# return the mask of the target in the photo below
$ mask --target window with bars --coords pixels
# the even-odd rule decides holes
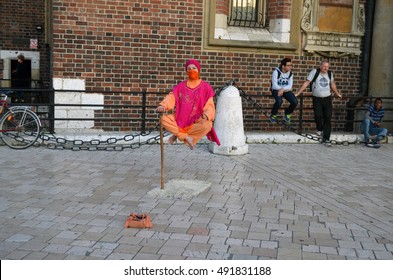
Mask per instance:
[[[228,26],[249,27],[253,28],[260,27],[265,27],[266,13],[266,0],[230,0],[228,20]]]

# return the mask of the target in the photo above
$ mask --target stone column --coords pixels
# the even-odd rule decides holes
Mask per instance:
[[[224,155],[240,155],[248,153],[248,144],[245,143],[246,139],[244,132],[241,97],[237,88],[233,86],[229,86],[221,92],[218,98],[216,107],[216,116],[214,124],[214,128],[221,143],[220,147],[215,143],[209,143],[209,149],[212,153]]]
[[[393,43],[393,26],[392,22],[393,14],[393,1],[389,0],[379,0],[375,2],[375,7],[372,44],[368,94],[374,96],[389,97],[393,97],[393,53],[392,49]],[[384,99],[384,108],[393,108],[393,99]],[[393,111],[385,111],[385,120],[393,120]],[[384,125],[390,132],[393,131],[393,122],[385,122]]]

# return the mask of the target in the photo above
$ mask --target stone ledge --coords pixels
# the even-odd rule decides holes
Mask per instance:
[[[292,132],[262,132],[254,131],[252,132],[245,132],[246,140],[246,144],[314,144],[318,142],[299,135]],[[53,135],[70,140],[78,140],[89,141],[93,139],[98,140],[105,140],[109,138],[122,138],[126,135],[135,134],[138,132],[106,132],[99,130],[91,129],[69,130],[65,129],[63,130],[59,130]],[[340,141],[347,141],[351,142],[358,141],[360,142],[364,141],[363,134],[347,133],[339,133],[333,132],[331,136],[331,140]],[[149,138],[157,136],[159,132],[154,130],[150,135],[137,137],[132,142],[146,141]],[[393,136],[389,136],[381,142],[384,143],[393,143]],[[211,143],[205,136],[199,143],[204,144]],[[164,138],[164,143],[167,143],[169,136]],[[182,144],[178,140],[175,144]],[[120,141],[117,144],[124,142]]]
[[[285,144],[315,144],[319,142],[299,135],[295,133],[289,132],[266,133],[254,132],[247,132],[246,135],[246,143],[251,144],[276,144],[280,143]],[[358,141],[359,142],[363,142],[364,138],[363,134],[345,133],[334,133],[334,131],[331,135],[330,140],[335,141],[341,142],[345,141],[352,142]],[[380,142],[383,143],[393,143],[393,136],[389,136]]]

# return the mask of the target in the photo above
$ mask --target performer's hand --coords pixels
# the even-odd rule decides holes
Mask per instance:
[[[203,113],[199,119],[198,120],[199,123],[204,123],[208,121],[208,119],[207,115]]]
[[[157,112],[162,113],[166,111],[165,107],[161,105],[157,107],[156,110]]]
[[[201,117],[201,118],[198,119],[198,122],[203,124],[203,123],[207,122],[207,120]]]

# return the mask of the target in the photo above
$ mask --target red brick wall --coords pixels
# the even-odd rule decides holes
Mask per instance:
[[[124,89],[157,88],[164,88],[169,89],[175,82],[184,77],[183,66],[184,62],[187,58],[196,57],[202,60],[204,64],[204,69],[213,79],[224,75],[220,73],[214,73],[217,66],[222,67],[222,61],[220,56],[228,57],[225,67],[229,69],[225,74],[230,74],[231,64],[237,69],[236,57],[241,60],[251,57],[254,61],[254,55],[240,54],[215,54],[201,52],[203,0],[173,1],[126,1],[122,0],[104,1],[76,0],[54,0],[54,77],[77,77],[85,78],[89,89],[97,88],[110,90],[115,87]],[[270,17],[289,17],[288,8],[292,1],[275,1],[270,3],[270,8],[275,7]]]
[[[48,80],[49,76],[48,70],[49,62],[48,50],[45,44],[44,32],[37,32],[36,27],[38,25],[45,27],[45,4],[44,0],[15,1],[16,0],[1,0],[0,7],[1,14],[0,19],[0,50],[13,50],[21,52],[26,51],[40,51],[40,58],[41,64],[40,75],[41,79]],[[30,39],[38,39],[39,46],[38,50],[30,49]],[[2,68],[3,70],[3,61],[0,61],[0,77],[3,77]]]
[[[269,18],[272,19],[290,19],[291,9],[292,5],[292,1],[290,0],[269,0],[267,3],[267,13]]]
[[[140,91],[145,89],[149,92],[167,92],[178,82],[185,78],[184,63],[189,58],[200,59],[202,66],[202,77],[210,82],[215,89],[221,86],[228,80],[236,79],[239,86],[254,98],[269,111],[273,100],[269,97],[262,97],[262,94],[269,94],[270,78],[272,70],[278,65],[283,56],[249,53],[206,51],[201,49],[202,39],[203,0],[171,1],[137,1],[115,0],[100,1],[82,0],[54,0],[54,42],[53,46],[54,64],[54,77],[86,79],[87,90],[98,90]],[[355,95],[359,92],[360,59],[341,58],[330,61],[339,89],[345,96]],[[321,57],[293,56],[295,89],[298,89],[310,70],[319,65]],[[250,108],[248,104],[244,104],[245,130],[278,129],[265,122],[266,118],[261,113]],[[270,18],[287,18],[290,13],[291,0],[275,0],[269,2]],[[335,105],[345,106],[347,99],[342,101],[335,101]],[[149,98],[150,105],[154,105],[158,102],[157,98]],[[124,96],[119,102],[130,102]],[[345,119],[345,112],[341,113],[339,117]],[[310,110],[304,113],[312,118]],[[110,130],[112,125],[106,124],[105,128]],[[150,110],[150,116],[155,117],[154,111]],[[305,105],[310,108],[309,99]],[[120,130],[128,129],[128,124]]]
[[[216,3],[216,13],[219,14],[224,14],[228,15],[229,11],[229,1],[227,0],[217,0]]]
[[[59,1],[54,0],[54,58],[55,64],[54,77],[85,78],[88,89],[98,89],[113,90],[113,88],[132,90],[144,88],[163,88],[168,89],[170,85],[182,78],[184,74],[180,65],[184,63],[184,59],[200,54],[202,22],[202,1],[126,1],[122,0],[106,1],[74,0]]]
[[[273,101],[269,94],[270,78],[272,70],[277,66],[284,55],[272,55],[257,53],[207,51],[202,48],[203,0],[168,1],[150,0],[139,1],[117,0],[53,0],[53,76],[59,78],[85,78],[88,90],[127,91],[142,91],[166,93],[178,82],[185,78],[184,63],[189,58],[200,59],[202,66],[202,77],[211,83],[214,88],[219,88],[228,80],[236,79],[238,85],[269,112]],[[29,50],[25,43],[36,32],[35,27],[38,22],[43,24],[44,14],[44,0],[31,0],[21,5],[12,0],[1,0],[1,9],[4,15],[0,19],[2,24],[0,45],[2,49],[10,49]],[[331,65],[339,90],[346,96],[356,95],[359,91],[359,81],[361,70],[360,58],[345,58],[331,59]],[[310,70],[319,65],[321,57],[297,56],[289,56],[293,59],[294,69],[295,89],[298,89]],[[278,130],[266,121],[266,117],[246,103],[243,105],[246,130]],[[270,18],[289,18],[291,1],[287,0],[270,0],[268,6]],[[109,94],[105,98],[105,102],[113,102],[131,104],[139,102],[139,98]],[[127,130],[140,126],[127,123],[115,127],[114,123],[108,122],[101,126],[108,130]],[[127,114],[132,118],[137,118],[140,112],[135,109],[121,110],[121,114]],[[97,116],[110,116],[115,119],[119,112],[109,111],[97,112]],[[153,98],[149,95],[148,104],[153,108],[162,96]],[[150,125],[155,125],[157,116],[153,109],[148,109],[148,116],[154,119]],[[43,75],[50,75],[48,63],[42,63]],[[346,111],[336,111],[335,118],[345,118]],[[347,100],[335,101],[335,106],[345,107]],[[311,110],[304,112],[312,120]],[[225,11],[225,3],[221,3],[220,7]],[[310,109],[309,99],[305,105]],[[39,37],[41,45],[43,37]]]

